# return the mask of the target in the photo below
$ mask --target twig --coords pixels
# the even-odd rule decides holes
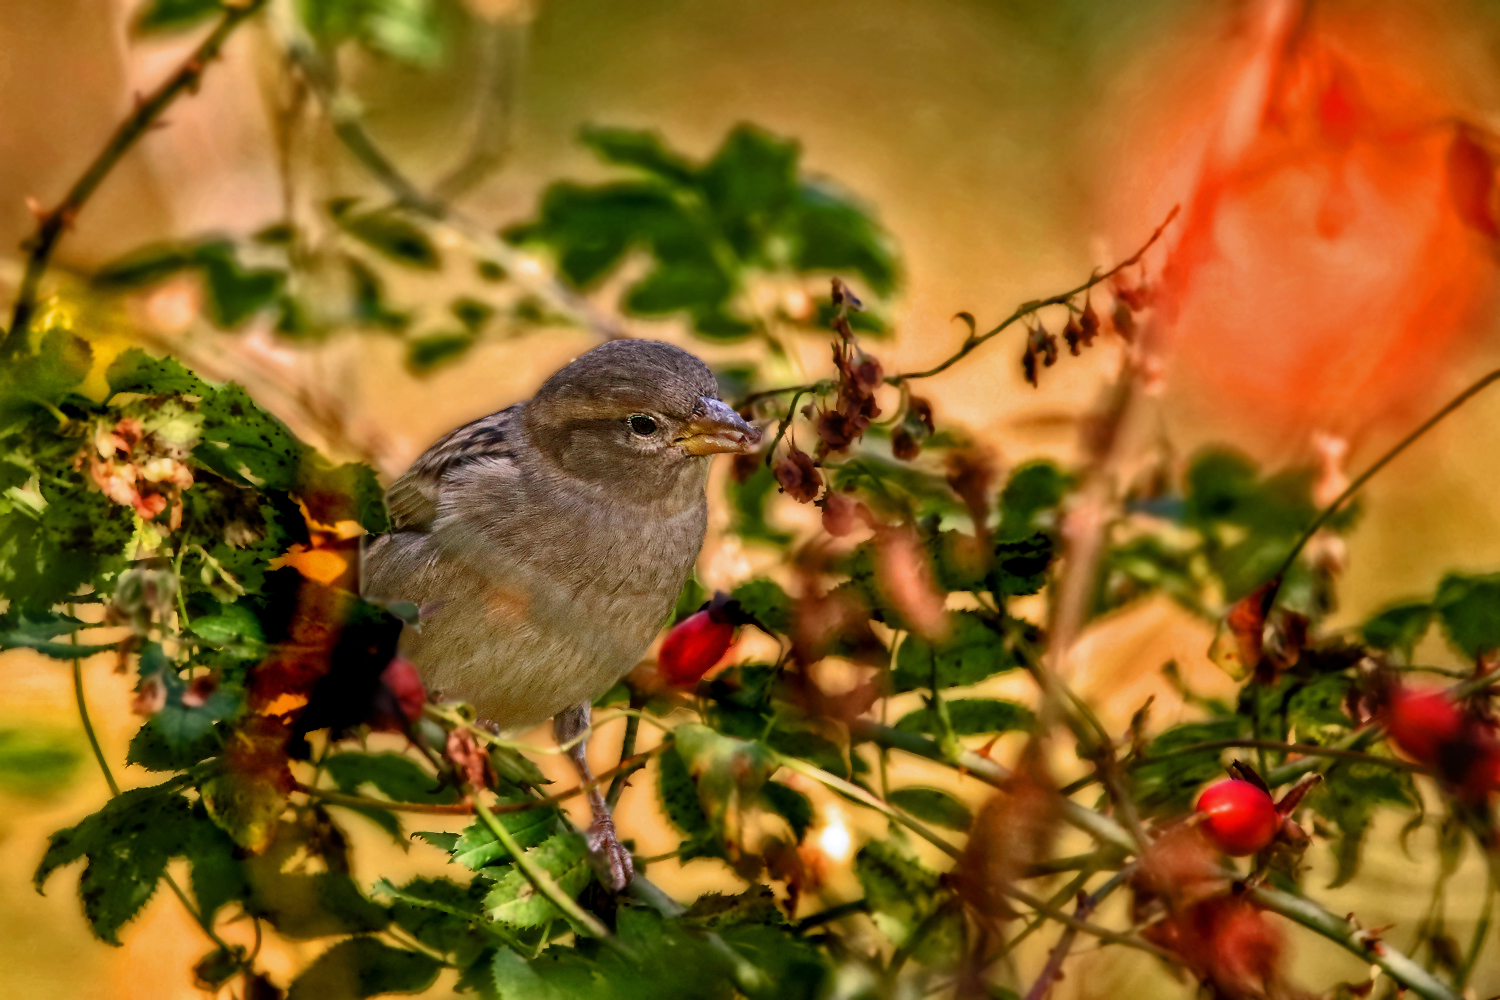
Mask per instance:
[[[1418,963],[1369,932],[1360,930],[1305,897],[1263,886],[1250,891],[1248,895],[1258,905],[1288,918],[1332,941],[1364,960],[1378,966],[1404,987],[1429,1000],[1460,1000],[1459,994],[1438,980]]]
[[[870,910],[868,900],[863,898],[834,905],[798,920],[794,928],[800,933],[805,932],[821,925],[839,920],[857,914],[866,913]]]
[[[1138,763],[1145,764],[1194,753],[1234,748],[1261,749],[1277,751],[1311,757],[1320,757],[1374,764],[1426,774],[1434,773],[1430,767],[1398,758],[1373,755],[1353,750],[1304,744],[1291,744],[1268,740],[1230,739],[1211,741],[1180,747],[1141,759]]]
[[[1046,901],[1013,886],[1003,888],[1005,893],[1039,913],[1070,928],[1086,933],[1106,943],[1118,944],[1144,951],[1166,961],[1176,963],[1176,957],[1169,952],[1131,933],[1115,931],[1089,923],[1053,906]]]
[[[958,769],[1002,790],[1008,787],[1012,777],[1009,771],[988,758],[968,750],[961,751],[956,760],[951,760],[936,742],[919,734],[884,726],[871,720],[857,719],[850,724],[851,737],[906,752]],[[1133,855],[1139,851],[1136,842],[1125,828],[1110,818],[1063,797],[1060,803],[1061,815],[1064,821],[1090,835],[1103,844],[1111,845]]]
[[[932,377],[948,369],[980,346],[1021,320],[1048,306],[1065,304],[1127,268],[1138,263],[1159,240],[1166,229],[1179,213],[1181,206],[1175,206],[1150,237],[1134,254],[1103,273],[1096,273],[1082,284],[1068,291],[1045,298],[1024,303],[996,326],[982,334],[970,334],[953,355],[931,368],[923,371],[899,373],[884,377],[883,382],[898,388],[908,381]],[[799,395],[816,390],[824,382],[817,382],[760,390],[736,400],[736,407],[744,407],[760,400],[790,393]],[[790,408],[794,410],[795,397]]]
[[[1388,464],[1439,423],[1469,400],[1500,379],[1500,368],[1483,376],[1466,388],[1386,452],[1352,481],[1339,496],[1326,506],[1300,536],[1272,578],[1273,584],[1271,592],[1265,599],[1264,607],[1270,608],[1278,595],[1283,579],[1312,537],[1372,478]]]
[[[12,357],[26,346],[42,277],[61,238],[72,225],[81,209],[130,148],[153,127],[165,110],[182,94],[196,89],[209,63],[216,59],[229,36],[242,23],[260,11],[268,0],[248,0],[240,5],[226,5],[225,13],[214,29],[170,77],[149,96],[141,100],[58,204],[40,216],[36,233],[29,241],[28,257],[14,305],[8,334],[0,345],[0,359]]]
[[[344,793],[313,787],[297,781],[296,790],[331,804],[355,808],[377,808],[391,811],[430,814],[472,815],[476,811],[472,802],[444,803],[424,803],[400,802]],[[554,805],[585,792],[611,779],[640,768],[662,748],[655,747],[621,761],[619,765],[595,776],[589,781],[553,795],[519,802],[498,803],[489,810],[495,814],[522,812]]]
[[[612,941],[613,935],[595,916],[584,909],[560,887],[548,872],[543,869],[524,851],[511,833],[478,798],[479,790],[475,789],[471,795],[474,808],[480,819],[513,858],[517,867],[538,892],[545,897],[578,928],[603,941]]]
[[[1044,1000],[1059,974],[1077,936],[1078,927],[1068,926],[1064,930],[1037,979],[1026,995],[1026,1000]],[[1118,873],[1093,893],[1080,893],[1073,917],[1080,922],[1085,921],[1102,900],[1125,882],[1124,873]]]
[[[606,793],[606,803],[610,810],[614,809],[627,786],[629,777],[644,764],[625,770],[626,761],[634,755],[640,724],[640,715],[627,715],[626,725],[622,740],[619,766],[614,770],[617,772]],[[642,697],[632,686],[629,703],[631,708],[639,711],[645,702],[637,703]]]
[[[369,134],[354,103],[340,94],[333,72],[309,40],[301,36],[295,25],[285,25],[287,51],[292,63],[301,71],[344,147],[402,209],[446,227],[467,241],[478,255],[494,260],[521,286],[558,311],[605,338],[616,339],[627,335],[621,326],[550,275],[533,259],[491,232],[488,227],[465,216],[440,199],[425,193],[406,177]]]
[[[860,787],[797,758],[778,754],[777,759],[781,766],[819,782],[850,799],[877,811],[906,827],[954,859],[961,857],[962,851],[901,810],[887,803]]]
[[[1104,273],[1097,273],[1084,283],[1069,291],[1023,304],[996,326],[982,334],[970,335],[953,355],[932,368],[919,372],[895,374],[884,379],[888,385],[898,386],[907,381],[931,377],[946,370],[983,344],[1021,320],[1047,306],[1065,304],[1127,268],[1138,263],[1159,240],[1167,228],[1180,212],[1180,206],[1174,206],[1150,237],[1133,255]]]

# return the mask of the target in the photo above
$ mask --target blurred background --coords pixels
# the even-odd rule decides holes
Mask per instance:
[[[452,182],[466,215],[493,230],[530,218],[549,181],[603,176],[576,136],[584,124],[653,128],[693,157],[707,156],[732,126],[748,121],[801,143],[804,169],[831,177],[872,207],[903,253],[903,283],[889,310],[895,337],[870,346],[892,372],[942,360],[961,340],[960,309],[991,325],[1023,301],[1063,290],[1138,247],[1174,204],[1181,204],[1177,309],[1155,399],[1156,444],[1183,458],[1208,442],[1233,444],[1272,468],[1329,463],[1356,472],[1455,390],[1497,364],[1492,190],[1454,190],[1453,128],[1480,133],[1500,115],[1500,5],[1474,0],[1325,0],[1300,27],[1327,56],[1320,82],[1272,133],[1244,109],[1246,91],[1289,69],[1266,25],[1269,6],[1241,0],[762,0],[754,5],[720,0],[446,0],[435,5],[440,45],[418,63],[357,57],[342,67],[373,131],[409,175],[427,185],[475,150],[482,168]],[[152,241],[258,230],[281,219],[291,203],[376,192],[299,94],[289,92],[271,26],[254,24],[232,39],[226,58],[112,174],[63,242],[60,271],[88,271]],[[567,325],[485,337],[457,363],[415,375],[398,340],[349,332],[292,347],[257,326],[236,335],[196,329],[192,297],[170,288],[127,314],[100,312],[96,345],[147,332],[213,377],[242,378],[261,401],[313,441],[394,475],[444,430],[528,396],[539,380],[595,341]],[[29,747],[26,767],[0,773],[0,998],[196,996],[189,970],[204,946],[174,902],[155,899],[114,950],[90,937],[66,873],[39,897],[29,883],[48,833],[94,810],[106,792],[77,730],[66,666],[15,651],[1,656],[0,747]],[[0,246],[17,247],[36,224],[28,205],[53,205],[141,94],[178,64],[198,34],[137,35],[137,5],[125,0],[0,0]],[[1500,565],[1500,451],[1492,446],[1500,395],[1465,408],[1371,485],[1348,551],[1339,620],[1358,621],[1386,602],[1430,591],[1443,572]],[[1098,350],[1051,373],[1036,391],[1022,381],[1016,341],[998,341],[927,386],[941,422],[965,426],[1009,462],[1076,454],[1080,421],[1120,363],[1120,350]],[[1172,658],[1202,688],[1229,687],[1205,657],[1210,632],[1162,598],[1098,623],[1080,653],[1080,684],[1122,726]],[[1334,912],[1358,910],[1367,925],[1409,924],[1425,902],[1437,855],[1419,834],[1408,859],[1382,829],[1361,879],[1323,898]],[[1138,956],[1106,953],[1075,958],[1058,997],[1192,995]],[[137,721],[128,711],[130,681],[100,659],[83,674],[107,755],[119,762]],[[1310,985],[1364,977],[1359,964],[1317,940],[1300,941],[1298,977]],[[733,883],[726,867],[706,860],[652,869],[683,894]],[[789,380],[826,369],[826,339],[807,334],[781,363]],[[621,827],[650,850],[655,803],[643,788],[626,797]],[[419,863],[370,830],[356,846],[365,872]],[[1482,876],[1472,855],[1450,891],[1458,935]],[[709,588],[752,556],[709,544],[699,571]],[[320,949],[317,942],[266,961],[282,977]],[[1500,962],[1490,956],[1476,977],[1477,996],[1500,991]],[[673,322],[628,321],[631,332],[687,341]],[[440,313],[444,300],[393,286],[404,307]],[[606,730],[592,748],[605,767],[620,738]],[[756,350],[729,345],[703,352],[722,363]],[[0,276],[19,277],[19,249]]]

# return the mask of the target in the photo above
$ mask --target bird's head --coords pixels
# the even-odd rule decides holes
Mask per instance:
[[[549,378],[525,407],[526,432],[530,442],[571,476],[632,492],[672,489],[684,480],[700,481],[709,457],[717,453],[747,453],[759,445],[762,433],[720,400],[717,383],[708,367],[692,354],[665,343],[645,340],[615,340],[587,352]]]

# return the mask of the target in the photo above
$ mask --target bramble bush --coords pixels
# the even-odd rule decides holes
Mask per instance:
[[[1105,460],[1141,370],[1130,347],[1153,321],[1153,287],[1143,264],[1161,229],[1133,257],[1068,291],[1024,304],[988,330],[968,313],[955,354],[929,371],[888,373],[873,351],[891,331],[883,310],[902,274],[888,237],[858,199],[800,170],[797,144],[742,125],[702,162],[675,152],[654,133],[598,128],[582,134],[612,179],[549,186],[532,218],[496,236],[403,177],[365,130],[336,72],[340,48],[423,64],[442,52],[441,19],[426,3],[308,2],[276,27],[291,75],[321,101],[333,131],[390,197],[327,200],[319,218],[144,249],[45,296],[40,282],[54,248],[99,181],[172,101],[191,90],[236,27],[261,15],[262,0],[154,0],[137,26],[144,33],[216,25],[181,71],[140,104],[64,202],[41,216],[7,338],[0,405],[0,649],[29,649],[73,668],[80,716],[113,794],[95,813],[51,837],[34,875],[39,891],[77,875],[83,911],[99,940],[114,945],[163,881],[202,928],[207,944],[192,973],[203,989],[258,1000],[425,992],[450,968],[459,991],[496,998],[1046,996],[1079,938],[1145,952],[1224,998],[1300,996],[1284,962],[1287,919],[1330,939],[1430,1000],[1460,997],[1485,946],[1486,921],[1467,945],[1448,938],[1440,913],[1423,922],[1408,952],[1317,903],[1306,852],[1331,851],[1337,886],[1358,877],[1369,828],[1381,810],[1439,829],[1448,873],[1466,840],[1493,859],[1500,746],[1489,695],[1500,634],[1500,577],[1458,575],[1353,629],[1328,630],[1359,478],[1331,502],[1314,503],[1314,471],[1266,475],[1234,450],[1209,450],[1110,493]],[[204,380],[171,355],[95,353],[84,304],[131,296],[189,275],[200,283],[206,318],[227,332],[260,323],[294,344],[352,330],[402,338],[414,373],[457,362],[484,336],[567,321],[615,333],[582,294],[611,286],[625,316],[677,318],[696,337],[776,360],[790,337],[829,337],[833,364],[824,379],[783,387],[764,362],[721,366],[726,397],[769,430],[762,453],[736,460],[723,495],[734,537],[777,556],[775,571],[714,595],[689,582],[658,656],[598,700],[602,717],[628,719],[620,765],[603,775],[609,797],[655,795],[681,840],[672,857],[720,859],[744,888],[679,902],[652,884],[648,858],[627,893],[604,890],[561,803],[582,789],[552,791],[524,745],[492,735],[463,704],[431,704],[396,641],[415,608],[373,605],[356,595],[358,536],[387,529],[380,487],[369,465],[326,460],[235,384]],[[1013,360],[1031,383],[1105,340],[1128,359],[1077,468],[1030,460],[1003,475],[986,443],[940,421],[921,384],[1013,328],[1025,339]],[[1126,732],[1111,732],[1069,687],[1064,653],[1088,621],[1158,593],[1220,627],[1211,656],[1240,681],[1232,703],[1185,693],[1197,720],[1160,730],[1143,704]],[[817,821],[810,783],[889,821],[852,856],[860,896],[818,910],[829,861],[807,838]],[[140,725],[124,761],[108,761],[93,738],[78,664],[101,654],[133,674]],[[450,862],[447,877],[359,882],[343,827],[353,815]],[[252,949],[220,935],[234,921],[328,947],[290,982],[272,981]],[[948,787],[892,785],[888,760],[911,754],[993,787],[977,816]],[[436,321],[386,288],[393,268],[407,293],[442,272],[473,275]],[[1415,649],[1435,629],[1474,667],[1453,673],[1414,662]],[[1021,982],[1006,956],[1033,932],[1054,937],[1046,964]],[[719,666],[737,633],[750,628],[773,638],[774,658]],[[981,683],[1009,671],[1030,676],[1036,695],[1027,705],[982,695]],[[793,533],[775,519],[777,495],[820,509],[819,530]],[[48,749],[7,740],[0,758],[49,774]],[[1027,734],[1012,767],[989,756],[998,734]],[[1132,901],[1116,925],[1095,922],[1100,904],[1122,890]],[[884,723],[886,698],[918,691],[922,707]],[[123,764],[150,772],[155,782],[122,791],[113,774]],[[400,733],[404,752],[371,752],[370,731]],[[825,663],[850,667],[853,686],[825,688]],[[1374,981],[1321,986],[1330,995],[1367,996]],[[434,815],[467,821],[459,833],[423,829]],[[1071,785],[1053,776],[1064,754],[1077,757]],[[1092,846],[1061,855],[1067,827]],[[921,841],[948,860],[932,868],[913,847]],[[665,736],[637,753],[642,722]],[[186,886],[167,872],[186,858]]]

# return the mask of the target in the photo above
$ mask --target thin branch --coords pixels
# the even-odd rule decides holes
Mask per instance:
[[[1352,481],[1341,494],[1325,507],[1300,536],[1272,578],[1274,585],[1264,604],[1268,609],[1274,602],[1284,577],[1313,536],[1371,479],[1387,465],[1439,423],[1489,386],[1500,379],[1500,368],[1483,376],[1466,388],[1391,448]]]
[[[922,735],[882,725],[871,720],[857,719],[850,724],[851,736],[857,740],[872,742],[884,747],[900,750],[955,768],[997,788],[1006,789],[1012,777],[1008,770],[988,758],[968,750],[961,751],[953,761],[936,742]],[[1137,844],[1128,831],[1114,820],[1063,797],[1060,806],[1063,820],[1090,835],[1103,844],[1111,845],[1133,855],[1138,851]]]
[[[622,741],[619,764],[615,770],[616,774],[608,789],[605,797],[606,803],[610,810],[614,809],[628,784],[629,777],[644,764],[644,759],[639,766],[625,769],[626,761],[633,758],[640,725],[640,715],[628,715]],[[640,710],[645,702],[637,703],[643,697],[632,686],[629,701],[630,708]]]
[[[72,225],[84,205],[129,150],[156,124],[164,111],[182,94],[196,91],[209,63],[216,59],[234,29],[264,8],[267,0],[248,0],[240,5],[228,6],[216,27],[170,77],[149,96],[141,100],[58,204],[39,216],[37,231],[29,241],[28,257],[13,309],[8,333],[0,347],[0,359],[12,357],[26,347],[41,281],[61,238]]]
[[[1419,964],[1372,933],[1352,926],[1350,922],[1331,913],[1307,898],[1272,888],[1260,887],[1249,892],[1250,899],[1258,905],[1288,918],[1332,941],[1364,960],[1378,966],[1404,987],[1429,1000],[1460,1000],[1459,994],[1437,979]]]
[[[1180,206],[1174,206],[1150,237],[1133,255],[1103,273],[1097,273],[1084,283],[1069,291],[1023,304],[995,327],[982,334],[970,335],[953,355],[932,368],[919,372],[895,374],[886,378],[886,383],[895,386],[911,380],[931,377],[948,369],[980,346],[1021,320],[1047,306],[1064,304],[1139,262],[1158,241],[1180,212]]]
[[[1215,750],[1239,748],[1272,750],[1309,757],[1320,757],[1374,764],[1425,774],[1433,774],[1432,769],[1424,765],[1392,757],[1384,757],[1343,748],[1250,739],[1231,739],[1204,742],[1181,747],[1143,758],[1138,764],[1146,764],[1184,755]]]
[[[1178,957],[1132,933],[1115,931],[1089,923],[1072,915],[1025,891],[1011,886],[1004,889],[1005,894],[1030,907],[1037,912],[1068,927],[1090,935],[1106,943],[1118,944],[1144,951],[1168,962],[1176,963]]]
[[[398,812],[429,814],[472,815],[476,811],[472,802],[444,803],[422,803],[400,802],[344,793],[314,787],[298,781],[295,790],[331,804],[354,808],[375,808]],[[661,750],[660,746],[623,759],[619,765],[595,776],[589,781],[553,795],[519,802],[498,803],[489,810],[495,814],[522,812],[554,805],[588,791],[609,780],[643,767],[650,758]]]
[[[492,233],[488,227],[465,216],[444,201],[425,193],[409,180],[369,134],[354,102],[340,92],[333,72],[311,42],[299,34],[295,25],[285,25],[287,52],[292,63],[300,70],[327,116],[334,133],[357,163],[405,210],[447,228],[467,241],[474,252],[499,264],[516,283],[546,302],[550,306],[604,338],[614,339],[627,336],[620,324],[597,309],[580,295],[564,286],[534,259]]]
[[[1064,930],[1037,979],[1026,995],[1025,1000],[1044,1000],[1061,971],[1063,963],[1069,955],[1078,932],[1078,927],[1068,926]],[[1075,907],[1074,920],[1084,922],[1103,900],[1125,882],[1124,873],[1118,873],[1093,893],[1080,893]]]
[[[963,854],[961,850],[939,836],[905,812],[887,803],[860,787],[797,758],[778,754],[777,759],[781,766],[819,782],[850,799],[877,811],[907,828],[955,860]]]

